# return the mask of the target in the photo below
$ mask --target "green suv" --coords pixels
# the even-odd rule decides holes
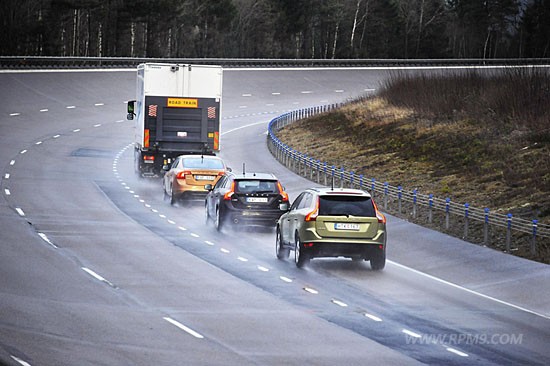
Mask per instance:
[[[293,249],[296,266],[300,268],[308,263],[310,259],[318,257],[347,257],[356,260],[369,260],[373,270],[382,270],[385,265],[387,235],[386,230],[386,218],[378,209],[369,193],[355,189],[336,189],[323,187],[308,189],[302,192],[293,203],[288,211],[279,218],[276,228],[276,254],[278,259],[287,259]]]

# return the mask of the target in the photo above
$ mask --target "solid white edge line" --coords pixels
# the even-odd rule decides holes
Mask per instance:
[[[21,359],[15,356],[11,355],[10,356],[13,360],[17,362],[23,366],[30,366],[32,365],[25,361],[24,361]]]
[[[542,314],[513,304],[478,292],[456,284],[417,270],[398,263],[390,260],[385,261],[400,268],[401,268],[423,276],[444,284],[467,292],[492,301],[532,314],[546,319],[550,319],[550,315]]]
[[[57,249],[58,247],[52,242],[50,240],[44,233],[38,232],[38,234],[43,240],[54,248]]]
[[[190,328],[186,326],[175,320],[168,317],[163,317],[164,320],[168,322],[182,330],[193,336],[197,338],[202,339],[204,338],[204,336]]]
[[[114,285],[112,283],[90,269],[85,267],[81,267],[81,269],[96,279],[107,284],[112,287],[114,287]]]

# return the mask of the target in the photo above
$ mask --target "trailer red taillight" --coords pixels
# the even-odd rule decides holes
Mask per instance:
[[[143,155],[143,159],[144,163],[154,163],[155,157],[154,155]]]

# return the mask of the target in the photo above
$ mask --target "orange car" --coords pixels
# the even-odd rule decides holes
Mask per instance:
[[[172,165],[166,165],[162,168],[165,172],[163,179],[163,189],[165,199],[169,199],[172,205],[182,198],[198,198],[203,199],[208,193],[204,187],[207,183],[214,185],[228,169],[222,159],[216,156],[202,155],[181,155],[176,158]]]

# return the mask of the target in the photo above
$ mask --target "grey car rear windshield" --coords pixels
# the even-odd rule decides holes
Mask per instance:
[[[241,179],[235,181],[236,185],[235,188],[235,192],[238,193],[279,193],[277,185],[277,181],[271,180],[245,180]]]
[[[187,158],[183,159],[183,166],[187,168],[200,169],[225,169],[222,161],[218,159],[211,159],[198,157],[196,158]]]
[[[370,197],[359,196],[361,197],[353,196],[320,196],[319,207],[319,215],[326,216],[350,216],[375,217],[376,215],[373,203]]]

